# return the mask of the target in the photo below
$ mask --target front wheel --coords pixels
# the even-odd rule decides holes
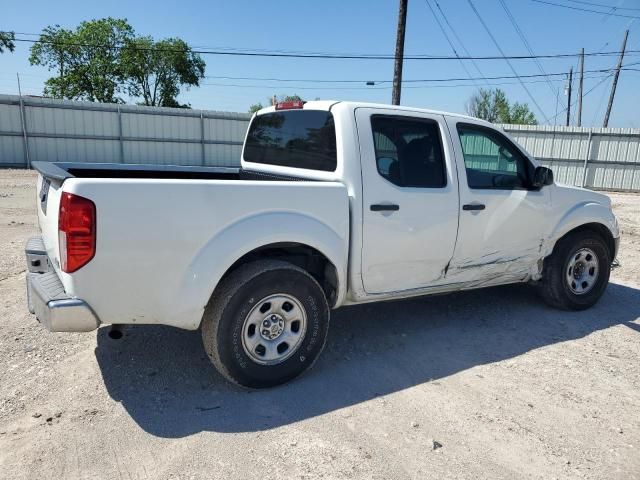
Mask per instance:
[[[559,240],[551,256],[545,259],[540,289],[543,298],[549,305],[566,310],[582,310],[590,307],[596,303],[602,295],[609,281],[611,265],[611,254],[604,240],[596,233],[588,231],[579,231],[568,235]]]
[[[257,388],[276,386],[292,379],[311,367],[324,347],[329,326],[329,309],[324,292],[316,280],[305,270],[286,262],[271,260],[264,260],[243,265],[229,275],[216,290],[205,310],[202,327],[202,333],[205,350],[220,373],[233,382],[246,387]]]

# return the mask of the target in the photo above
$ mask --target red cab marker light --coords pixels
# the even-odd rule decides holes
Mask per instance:
[[[298,109],[302,109],[304,105],[305,101],[287,101],[285,102],[280,102],[275,104],[275,110],[283,110]]]

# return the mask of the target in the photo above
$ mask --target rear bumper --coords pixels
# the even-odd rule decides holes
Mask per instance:
[[[69,296],[66,292],[57,274],[50,265],[41,237],[34,237],[29,240],[25,249],[28,270],[27,277],[27,298],[29,311],[36,315],[37,320],[48,330],[52,332],[85,332],[97,329],[100,324],[99,320],[88,304],[80,299]]]

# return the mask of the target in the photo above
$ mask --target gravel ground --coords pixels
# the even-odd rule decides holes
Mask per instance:
[[[229,386],[209,365],[197,333],[162,327],[130,327],[121,341],[110,340],[104,328],[88,334],[48,334],[26,311],[23,242],[37,230],[34,208],[34,174],[0,169],[0,478],[32,479],[305,478],[455,479],[560,478],[624,479],[640,478],[640,265],[640,195],[611,194],[622,227],[621,268],[614,271],[610,286],[597,306],[583,313],[558,312],[543,305],[527,286],[510,286],[400,302],[344,308],[334,313],[328,347],[312,372],[287,386],[253,393]]]

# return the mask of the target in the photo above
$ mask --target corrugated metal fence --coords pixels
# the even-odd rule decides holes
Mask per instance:
[[[545,165],[553,169],[555,178],[558,182],[595,189],[640,192],[640,129],[622,128],[602,128],[502,125],[525,149]]]
[[[250,115],[241,113],[175,109],[65,101],[41,98],[0,95],[0,167],[24,167],[33,161],[107,162],[223,166],[238,166],[242,144]],[[558,127],[502,125],[516,140],[533,155],[554,170],[555,178],[560,182],[592,188],[628,191],[640,191],[640,129]]]
[[[250,117],[248,114],[223,112],[65,101],[41,98],[0,95],[0,167],[24,167],[34,161],[108,162],[222,166],[233,166],[238,164],[241,153],[241,147]]]

